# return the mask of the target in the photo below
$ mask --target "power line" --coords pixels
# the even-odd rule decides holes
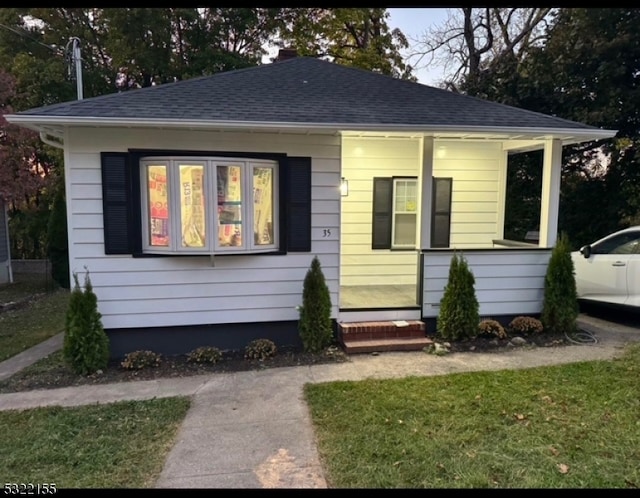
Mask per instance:
[[[59,48],[54,46],[48,45],[34,38],[25,32],[21,32],[9,26],[0,23],[0,27],[2,27],[20,36],[22,36],[36,43],[53,51],[57,55],[61,55]]]
[[[0,26],[18,35],[26,38],[37,43],[42,46],[51,50],[57,55],[62,55],[67,61],[69,74],[69,78],[73,78],[71,68],[75,65],[75,76],[77,87],[77,96],[78,100],[83,100],[82,81],[82,70],[81,66],[83,62],[80,53],[80,39],[76,37],[70,38],[65,48],[64,54],[58,47],[48,45],[30,36],[25,32],[21,32],[9,26],[0,23]]]

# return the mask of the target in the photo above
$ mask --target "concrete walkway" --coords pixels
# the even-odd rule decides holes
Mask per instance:
[[[592,332],[597,342],[568,347],[527,349],[519,348],[499,353],[457,353],[444,356],[427,355],[421,352],[384,353],[379,355],[354,355],[348,363],[294,367],[180,378],[0,394],[0,410],[19,410],[42,406],[71,406],[127,400],[139,400],[180,395],[192,395],[192,405],[180,429],[156,486],[160,488],[322,488],[326,486],[316,447],[311,421],[303,396],[303,384],[329,381],[440,375],[458,372],[523,368],[592,360],[611,359],[620,354],[625,344],[640,341],[640,328],[614,324],[592,317],[580,316],[581,328]],[[45,352],[46,348],[24,352],[23,362]],[[0,374],[10,371],[3,362],[0,366]]]
[[[52,353],[62,348],[64,335],[60,333],[27,350],[12,357],[0,363],[0,381],[5,380],[21,370],[29,366]]]

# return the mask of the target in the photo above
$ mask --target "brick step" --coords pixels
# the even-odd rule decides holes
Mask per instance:
[[[426,328],[424,322],[416,320],[408,321],[395,321],[353,322],[339,324],[339,337],[344,342],[365,341],[389,339],[420,338],[424,338]]]
[[[350,354],[396,351],[416,351],[421,350],[425,347],[433,343],[433,341],[425,337],[419,338],[403,338],[389,339],[367,340],[357,340],[353,341],[347,340],[342,341],[344,352]]]

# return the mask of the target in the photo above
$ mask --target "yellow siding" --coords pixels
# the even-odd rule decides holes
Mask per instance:
[[[344,138],[342,143],[342,176],[349,181],[349,195],[342,198],[341,225],[341,285],[369,285],[416,284],[417,266],[417,253],[412,251],[371,250],[372,201],[373,177],[418,176],[420,168],[421,143],[420,139],[396,138]]]

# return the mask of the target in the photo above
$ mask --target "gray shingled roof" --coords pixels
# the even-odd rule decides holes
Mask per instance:
[[[17,114],[23,116],[156,119],[280,123],[356,125],[404,125],[462,127],[499,127],[591,130],[596,128],[579,123],[458,94],[420,84],[307,57],[298,57],[289,60],[146,88],[31,109]]]

